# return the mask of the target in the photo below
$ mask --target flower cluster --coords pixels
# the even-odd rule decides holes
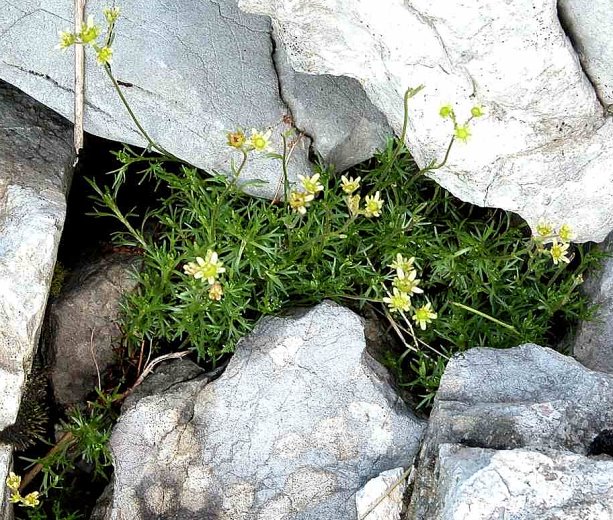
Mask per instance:
[[[206,280],[210,286],[208,294],[210,299],[216,301],[222,300],[223,292],[223,287],[217,280],[220,274],[224,273],[226,270],[222,262],[219,258],[217,253],[209,249],[206,254],[205,258],[197,257],[195,262],[189,262],[183,266],[184,273],[197,279]]]
[[[557,232],[552,224],[545,221],[540,221],[536,227],[536,234],[534,238],[540,251],[551,256],[554,265],[561,263],[569,264],[572,258],[568,256],[569,252],[570,242],[574,237],[574,233],[571,227],[566,224],[562,225]],[[549,250],[545,246],[545,242],[550,245]]]
[[[289,195],[289,206],[295,211],[302,215],[306,214],[307,208],[310,204],[324,188],[320,181],[320,174],[315,174],[311,176],[305,176],[299,175],[298,178],[304,191],[292,190]]]
[[[270,139],[272,132],[270,129],[264,132],[256,129],[251,129],[251,134],[248,138],[243,131],[239,129],[232,132],[227,132],[227,144],[231,147],[246,152],[254,151],[260,153],[271,152]]]
[[[351,216],[355,217],[359,215],[363,215],[369,218],[380,217],[384,202],[381,198],[379,190],[373,195],[367,195],[364,199],[364,205],[363,209],[360,208],[361,196],[355,193],[361,186],[361,177],[354,178],[350,177],[349,178],[343,175],[341,179],[342,190],[346,195],[345,199]]]
[[[573,258],[568,256],[569,252],[570,242],[574,237],[574,233],[572,229],[568,224],[563,224],[557,232],[551,223],[544,221],[540,221],[536,226],[536,234],[534,239],[537,243],[538,250],[550,256],[555,266],[561,263],[568,264]],[[545,246],[546,243],[550,245],[549,250]]]
[[[116,7],[103,9],[104,16],[108,25],[107,36],[104,43],[97,43],[102,31],[100,27],[94,23],[94,18],[90,15],[85,24],[82,24],[79,30],[75,32],[69,31],[60,31],[58,49],[65,50],[74,45],[88,45],[92,47],[96,53],[96,60],[101,65],[111,65],[113,56],[113,50],[110,46],[112,32],[115,24],[120,14],[120,10]]]
[[[421,329],[425,330],[428,324],[438,317],[434,311],[430,302],[418,307],[413,306],[411,298],[417,294],[423,294],[423,290],[419,286],[421,280],[417,278],[417,272],[414,266],[415,257],[406,258],[399,252],[394,261],[389,266],[394,270],[395,274],[392,283],[393,286],[391,295],[388,291],[388,296],[383,298],[383,302],[387,304],[391,312],[413,312],[412,318]]]
[[[444,119],[451,119],[454,126],[454,131],[453,138],[465,142],[471,137],[470,124],[472,119],[481,117],[485,114],[480,106],[473,106],[471,109],[471,115],[469,119],[462,124],[459,123],[456,116],[455,111],[452,105],[443,105],[439,111],[439,115]]]
[[[39,492],[32,492],[24,496],[21,495],[19,489],[21,485],[21,477],[12,472],[11,471],[6,479],[6,485],[9,489],[11,493],[10,502],[14,504],[19,504],[25,507],[37,507],[40,503],[39,496]]]

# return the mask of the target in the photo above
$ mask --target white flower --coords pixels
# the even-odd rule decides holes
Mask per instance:
[[[406,292],[400,291],[396,288],[393,288],[393,295],[383,298],[383,302],[386,303],[392,312],[406,311],[410,310],[411,304],[410,296]]]
[[[272,129],[265,132],[260,132],[255,129],[251,129],[251,135],[248,141],[248,145],[256,152],[267,152],[271,151],[270,142],[270,137],[272,133]]]
[[[209,284],[213,285],[215,283],[217,275],[224,273],[225,269],[222,262],[219,259],[217,253],[209,249],[206,254],[204,259],[201,257],[196,257],[196,262],[188,262],[183,268],[186,274],[192,276],[196,279],[205,279]]]
[[[380,193],[378,190],[373,197],[369,195],[365,197],[365,204],[364,215],[367,217],[379,217],[383,206],[384,202],[380,197]]]

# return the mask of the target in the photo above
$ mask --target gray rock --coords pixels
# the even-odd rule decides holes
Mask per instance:
[[[362,489],[357,492],[356,497],[357,520],[400,520],[403,507],[403,501],[404,495],[407,485],[407,479],[404,468],[396,468],[384,472],[368,482]]]
[[[372,157],[376,150],[385,148],[386,138],[394,133],[383,114],[371,103],[360,84],[354,79],[341,76],[304,74],[295,72],[291,66],[286,53],[282,45],[277,45],[274,56],[282,95],[291,110],[296,126],[313,138],[314,147],[326,163],[332,163],[338,171],[342,171]]]
[[[278,93],[278,82],[272,59],[273,46],[270,34],[270,24],[266,19],[239,11],[234,0],[180,0],[145,2],[119,0],[113,3],[122,9],[114,45],[113,69],[135,113],[148,133],[168,151],[205,170],[228,171],[231,159],[241,158],[226,143],[226,132],[239,128],[273,129],[275,151],[281,152],[280,134],[289,128],[283,121],[288,111]],[[72,4],[68,2],[48,2],[43,10],[37,1],[9,5],[0,21],[0,78],[18,86],[70,120],[73,115],[73,48],[63,53],[57,50],[58,32],[73,26]],[[138,132],[103,70],[96,65],[94,57],[87,52],[85,131],[107,138],[143,146],[147,143]],[[259,187],[251,186],[250,192],[272,197],[282,177],[280,161],[255,155],[241,176],[244,181],[259,179],[268,183]],[[293,175],[309,170],[307,155],[309,140],[302,137],[293,153],[290,168]],[[87,3],[88,13],[102,23],[102,4]]]
[[[180,359],[172,361],[168,361],[156,366],[154,372],[147,376],[140,385],[135,388],[134,392],[127,397],[122,405],[122,409],[126,411],[134,406],[142,398],[152,396],[163,393],[169,390],[176,384],[187,382],[200,377],[199,384],[204,385],[208,379],[201,367],[191,361],[181,357]]]
[[[483,106],[486,116],[471,123],[472,135],[468,143],[455,143],[445,167],[430,175],[463,201],[515,211],[534,227],[543,218],[558,227],[565,223],[576,229],[578,241],[601,240],[613,229],[613,120],[608,117],[561,26],[553,0],[535,0],[448,2],[425,0],[391,0],[383,10],[373,0],[239,0],[239,5],[249,12],[271,16],[275,33],[286,49],[292,67],[299,72],[351,77],[359,81],[373,104],[378,107],[399,135],[403,120],[403,96],[407,88],[424,85],[426,89],[410,101],[407,143],[420,167],[444,157],[454,128],[450,121],[439,118],[439,107],[452,102],[461,123],[467,119],[474,104]]]
[[[278,78],[273,55],[274,47],[269,19],[239,11],[235,0],[156,0],[144,2],[118,0],[113,3],[122,9],[115,42],[113,70],[138,118],[152,138],[173,154],[208,171],[228,171],[231,159],[241,159],[226,143],[226,133],[237,128],[273,129],[273,149],[281,154],[281,133],[292,129],[290,108],[295,107],[298,112],[297,120],[313,135],[323,155],[344,166],[367,157],[380,142],[385,119],[372,107],[356,81],[296,76],[286,67]],[[0,77],[16,85],[69,119],[73,113],[73,49],[63,53],[56,50],[57,32],[72,27],[72,5],[68,2],[47,2],[43,10],[38,2],[28,1],[7,5],[0,20]],[[86,76],[85,130],[96,135],[141,146],[145,144],[105,74],[88,52]],[[259,179],[267,183],[262,186],[249,185],[248,192],[271,197],[278,192],[283,178],[279,160],[254,155],[240,178],[245,181]],[[304,135],[296,140],[289,166],[289,180],[310,170],[307,155],[311,140]],[[88,5],[88,12],[100,22],[102,17],[100,4]],[[289,84],[279,91],[280,79]],[[289,109],[281,94],[292,103]]]
[[[613,19],[611,15],[611,5],[609,0],[559,0],[558,9],[561,19],[578,53],[583,67],[596,89],[601,100],[606,104],[613,104],[613,46],[610,36],[613,26]]]
[[[113,432],[111,444],[115,465],[113,508],[109,519],[169,518],[194,519],[302,519],[333,520],[356,517],[355,493],[371,478],[386,470],[412,464],[425,425],[411,414],[389,385],[386,372],[366,353],[362,321],[354,313],[331,303],[325,303],[286,317],[263,320],[253,333],[240,343],[224,374],[213,382],[200,378],[173,386],[161,394],[142,398],[124,412]]]
[[[0,431],[14,423],[40,332],[66,209],[65,195],[72,173],[72,133],[68,123],[14,88],[0,83],[0,183],[0,404]],[[11,450],[8,446],[0,445],[0,476],[5,478]]]
[[[440,513],[435,518],[442,520],[550,520],[610,520],[613,516],[613,460],[598,460],[567,452],[548,450],[543,452],[521,449],[500,451],[449,444],[442,444],[439,449],[437,467],[438,481],[436,490],[440,504]]]
[[[93,263],[82,265],[72,270],[58,299],[52,302],[49,309],[47,343],[51,356],[50,377],[56,401],[64,407],[81,402],[99,385],[99,378],[114,361],[113,350],[122,334],[117,323],[119,318],[121,298],[137,286],[134,271],[137,267],[138,257],[122,254],[114,254],[102,258]]]
[[[112,504],[114,487],[112,483],[107,486],[102,494],[98,499],[92,512],[88,520],[108,520],[110,517],[112,509]]]
[[[573,354],[583,365],[594,370],[613,373],[613,258],[607,258],[604,263],[602,271],[595,276],[589,277],[583,287],[590,300],[599,307],[594,320],[581,322],[578,328],[577,333],[572,343]],[[613,236],[610,236],[602,245],[602,249],[609,254],[613,254]]]
[[[153,397],[171,390],[173,386],[199,378],[198,383],[201,387],[208,383],[207,375],[203,376],[203,371],[199,366],[184,358],[162,363],[155,368],[154,372],[147,376],[141,384],[135,388],[134,392],[127,397],[123,403],[122,410],[126,411],[132,408],[142,399],[146,397]],[[98,499],[89,520],[110,520],[113,512],[114,485],[112,481],[105,489],[103,493]]]
[[[417,520],[437,518],[438,508],[437,484],[434,469],[436,465],[440,445],[448,443],[483,448],[504,450],[520,448],[563,450],[583,455],[589,454],[596,438],[613,424],[613,376],[589,370],[573,359],[534,344],[527,344],[512,349],[504,350],[476,348],[454,358],[449,362],[436,397],[424,443],[421,451],[409,518]]]
[[[13,508],[9,505],[10,493],[8,489],[4,484],[8,475],[11,465],[11,450],[9,446],[4,445],[0,445],[0,483],[3,487],[0,491],[0,518],[3,520],[13,520]]]

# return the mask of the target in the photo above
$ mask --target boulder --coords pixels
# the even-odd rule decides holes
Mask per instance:
[[[165,391],[127,403],[113,432],[110,444],[115,464],[113,504],[108,519],[170,518],[193,519],[326,519],[356,518],[355,493],[380,472],[412,465],[425,424],[414,417],[390,386],[386,371],[366,353],[363,325],[359,317],[347,309],[328,302],[284,317],[264,319],[248,337],[241,341],[225,372],[212,383],[206,375],[168,387]]]
[[[380,520],[400,520],[403,508],[403,502],[404,496],[407,486],[407,477],[404,468],[396,468],[384,472],[369,481],[356,495],[357,519]]]
[[[593,320],[580,322],[576,335],[572,343],[573,354],[582,364],[591,369],[605,372],[613,373],[613,258],[606,258],[603,269],[598,274],[588,277],[582,288],[589,297],[592,303],[599,307]],[[608,254],[613,254],[613,234],[602,245],[602,249]]]
[[[134,112],[151,137],[170,152],[190,163],[209,171],[228,171],[231,159],[237,160],[241,157],[226,144],[226,132],[240,128],[272,129],[273,147],[278,154],[282,152],[281,133],[293,129],[291,107],[298,107],[300,124],[322,145],[321,154],[345,166],[364,157],[364,152],[380,144],[381,126],[386,126],[385,118],[374,109],[356,82],[294,77],[291,69],[285,68],[282,75],[277,74],[270,23],[266,18],[239,11],[235,0],[183,0],[136,2],[118,0],[113,3],[122,10],[114,44],[113,70]],[[0,78],[16,85],[66,117],[71,119],[73,111],[73,49],[63,53],[56,50],[58,31],[72,27],[72,2],[56,2],[40,7],[38,1],[7,5],[0,23],[0,56]],[[106,75],[88,51],[86,74],[85,130],[101,137],[143,146],[147,143],[138,132]],[[261,179],[265,185],[248,187],[251,193],[273,197],[282,185],[282,169],[279,160],[254,155],[240,178],[246,180]],[[310,139],[303,136],[292,140],[293,150],[289,167],[290,179],[310,169],[307,157]],[[86,7],[100,24],[102,18],[101,5],[92,3]],[[350,102],[358,98],[360,106],[356,111]],[[288,82],[288,88],[278,87],[281,79]]]
[[[372,157],[377,149],[384,150],[387,137],[393,136],[393,131],[388,124],[384,115],[371,103],[357,80],[341,76],[304,74],[295,72],[291,66],[283,46],[276,45],[274,57],[282,96],[291,110],[296,126],[312,138],[314,148],[326,163],[332,163],[337,171],[341,171]]]
[[[486,116],[471,122],[472,135],[467,143],[455,142],[445,167],[432,173],[431,177],[464,201],[483,206],[498,207],[519,213],[533,227],[543,218],[558,227],[565,223],[576,229],[578,241],[603,240],[613,226],[613,150],[610,145],[613,135],[613,121],[607,115],[558,19],[555,0],[515,0],[511,2],[476,0],[469,2],[433,2],[429,0],[390,0],[384,9],[370,0],[239,0],[239,6],[249,12],[269,15],[278,38],[285,48],[292,67],[298,72],[352,77],[360,82],[373,104],[378,107],[398,134],[403,123],[403,96],[408,87],[426,86],[424,90],[410,101],[407,143],[420,167],[444,157],[454,128],[450,120],[439,117],[440,106],[453,103],[460,123],[468,118],[474,105],[482,106]]]
[[[0,482],[2,485],[2,489],[0,492],[0,515],[0,519],[5,520],[13,520],[13,512],[11,507],[8,507],[10,496],[10,491],[4,484],[11,468],[11,450],[5,446],[0,446]]]
[[[558,5],[559,14],[564,26],[579,56],[582,65],[603,103],[607,105],[613,104],[613,45],[610,36],[613,26],[613,19],[611,15],[611,3],[607,0],[559,0]]]
[[[608,520],[613,518],[613,460],[599,460],[563,451],[547,450],[543,452],[524,449],[505,450],[501,451],[450,444],[442,444],[439,448],[437,468],[438,472],[437,495],[441,505],[439,515],[435,517],[440,520],[497,520],[502,518],[516,520],[552,519],[577,520]]]
[[[38,341],[66,210],[66,195],[72,172],[72,131],[67,122],[16,89],[0,82],[0,111],[2,118],[0,129],[0,401],[0,432],[15,422],[27,376]],[[10,457],[10,447],[0,443],[0,482],[4,482]]]
[[[441,472],[453,473],[452,469],[442,469],[445,462],[438,459],[443,444],[459,444],[466,447],[493,450],[512,450],[525,448],[531,451],[555,450],[584,456],[613,454],[610,429],[613,422],[613,376],[589,370],[570,357],[564,356],[550,349],[531,344],[526,344],[512,349],[502,350],[482,348],[475,348],[451,359],[441,380],[423,445],[420,453],[415,485],[411,500],[409,519],[416,520],[439,518],[443,509],[447,505],[440,493]],[[562,464],[565,456],[555,455],[552,464]],[[533,461],[539,458],[531,455],[525,461]],[[457,489],[446,493],[462,493]],[[528,515],[513,518],[530,518]],[[551,518],[535,516],[531,518]]]
[[[104,372],[114,361],[113,349],[121,335],[118,323],[121,297],[135,288],[137,282],[133,271],[137,268],[138,258],[131,255],[113,254],[83,265],[71,270],[59,297],[50,304],[48,316],[47,345],[51,355],[50,377],[56,401],[59,405],[67,406],[82,402],[99,384],[99,379]]]

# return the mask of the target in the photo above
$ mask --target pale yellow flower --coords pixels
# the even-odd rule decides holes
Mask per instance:
[[[272,129],[265,132],[260,132],[256,129],[252,129],[248,144],[254,151],[259,152],[266,152],[271,151],[270,142],[270,137],[272,133]]]
[[[378,190],[373,197],[369,195],[365,197],[365,204],[364,215],[367,217],[379,217],[383,206],[384,202],[380,197],[380,193]]]
[[[14,504],[16,503],[20,503],[23,499],[23,498],[18,491],[16,491],[11,494],[9,501]]]
[[[396,270],[398,277],[404,276],[404,274],[414,270],[413,264],[414,266],[415,257],[405,258],[401,253],[397,253],[395,260],[388,266]]]
[[[570,260],[567,255],[568,253],[569,243],[561,243],[554,239],[551,246],[550,253],[554,264],[557,265],[560,261],[569,264]]]
[[[306,214],[306,209],[314,198],[312,194],[304,192],[292,191],[289,197],[289,204],[292,209],[296,211],[302,215]]]
[[[192,276],[196,279],[205,279],[210,285],[214,284],[217,276],[225,272],[225,268],[223,266],[223,262],[219,260],[217,253],[209,249],[206,254],[204,259],[201,257],[196,257],[196,262],[188,262],[183,268],[186,274]]]
[[[346,194],[351,195],[360,188],[361,177],[354,178],[350,177],[349,178],[343,175],[341,177],[342,189]]]
[[[118,18],[120,14],[120,9],[117,7],[108,7],[104,9],[103,8],[103,13],[108,23],[111,24],[115,23]]]
[[[323,191],[324,188],[322,184],[319,182],[320,174],[315,174],[311,176],[306,176],[298,175],[298,179],[299,179],[306,192],[311,194],[315,196],[318,192]]]
[[[239,149],[243,148],[246,142],[246,138],[244,133],[239,130],[234,132],[229,132],[227,135],[227,144],[231,147]]]
[[[470,128],[466,125],[458,125],[455,129],[454,136],[459,140],[464,141],[462,142],[467,142],[471,135]]]
[[[481,117],[485,114],[480,106],[473,106],[471,109],[471,115],[474,117]]]
[[[439,111],[439,115],[443,118],[446,118],[451,117],[454,115],[454,111],[452,106],[448,104],[441,107]]]
[[[59,43],[56,48],[60,49],[60,50],[64,51],[76,43],[76,36],[73,32],[65,31],[61,31],[57,34],[59,34]]]
[[[570,242],[574,237],[574,233],[572,229],[568,224],[563,224],[560,228],[558,235],[561,240],[565,242]]]
[[[10,472],[8,477],[6,479],[6,486],[12,491],[17,491],[19,488],[21,484],[21,477],[17,475],[13,472]]]
[[[393,288],[393,295],[383,298],[383,302],[386,303],[392,312],[409,311],[411,306],[410,295],[405,292],[401,291],[400,292],[397,288]]]
[[[399,271],[397,277],[393,281],[393,285],[403,292],[410,294],[414,293],[417,294],[423,293],[423,290],[419,287],[420,279],[416,279],[417,272],[413,270],[407,273],[403,271]]]
[[[215,301],[219,301],[222,299],[223,293],[223,289],[221,284],[217,282],[210,287],[209,292],[208,294],[210,299]]]
[[[351,215],[355,216],[360,214],[360,202],[361,198],[359,194],[351,195],[346,197],[347,206]]]
[[[545,221],[542,221],[537,224],[536,229],[537,234],[542,238],[546,238],[552,236],[554,232],[554,228],[553,227],[550,223]]]
[[[422,330],[426,330],[427,325],[437,318],[437,313],[434,312],[430,303],[429,302],[423,306],[416,309],[412,318],[420,327]]]
[[[86,25],[82,25],[80,31],[78,35],[80,40],[84,44],[88,44],[92,43],[99,37],[100,33],[100,29],[94,22],[93,16],[89,15]]]
[[[112,63],[113,52],[112,48],[108,47],[109,46],[105,46],[97,50],[97,60],[98,64],[103,65],[107,65]]]
[[[35,491],[30,493],[21,499],[22,506],[23,505],[27,507],[35,507],[39,505],[40,503],[39,496],[39,492]]]

